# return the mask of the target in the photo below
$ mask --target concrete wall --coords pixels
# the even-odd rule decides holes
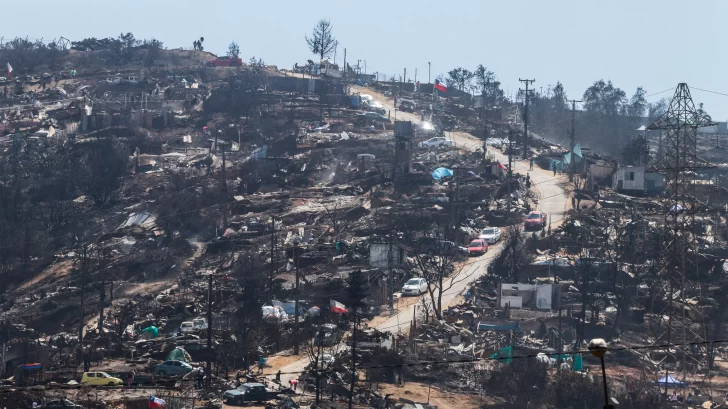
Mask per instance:
[[[373,268],[381,268],[385,269],[389,267],[389,254],[390,244],[382,243],[370,243],[369,249],[370,257],[369,255],[370,266]],[[404,255],[402,249],[401,249],[395,245],[391,245],[392,252],[391,259],[392,266],[400,264],[403,262]]]
[[[550,310],[552,306],[554,287],[552,284],[537,285],[531,284],[515,284],[503,283],[499,285],[498,297],[499,299],[498,305],[503,308],[510,303],[511,308],[520,308],[524,307],[545,310]]]

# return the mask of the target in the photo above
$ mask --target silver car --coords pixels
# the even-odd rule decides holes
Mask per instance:
[[[403,296],[418,296],[425,293],[427,291],[428,287],[427,281],[423,278],[412,278],[406,282],[402,288],[401,292]]]
[[[478,237],[479,239],[487,241],[488,244],[495,244],[500,240],[501,236],[501,230],[497,227],[489,227],[484,229],[483,229]]]

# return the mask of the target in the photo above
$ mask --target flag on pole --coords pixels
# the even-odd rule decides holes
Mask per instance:
[[[150,398],[148,408],[152,409],[155,408],[160,408],[167,403],[164,400],[151,395],[150,394]]]
[[[502,169],[502,170],[506,171],[508,169],[505,166],[500,163],[497,163],[498,168]]]
[[[434,86],[435,89],[440,91],[442,92],[446,92],[447,90],[447,86],[438,79],[436,79]]]
[[[334,313],[342,314],[346,313],[346,306],[343,304],[332,299],[330,301],[330,311]]]
[[[9,62],[7,64],[8,76],[10,76],[10,75],[13,70],[13,69]]]

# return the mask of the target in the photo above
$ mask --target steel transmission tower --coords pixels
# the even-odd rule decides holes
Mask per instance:
[[[707,357],[705,329],[703,315],[689,299],[697,295],[700,287],[694,281],[698,276],[697,256],[698,252],[695,228],[695,216],[700,206],[695,193],[695,176],[710,167],[709,163],[697,156],[697,128],[715,124],[708,117],[704,117],[696,110],[687,83],[679,83],[667,111],[650,125],[646,130],[661,130],[664,134],[664,153],[649,170],[665,174],[664,231],[661,248],[659,276],[664,287],[666,304],[657,319],[657,334],[654,343],[671,345],[665,352],[665,376],[669,375],[671,365],[674,373],[681,372],[684,377],[687,372],[696,370]]]

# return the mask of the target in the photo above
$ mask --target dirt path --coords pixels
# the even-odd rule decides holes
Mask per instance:
[[[540,170],[529,171],[527,162],[516,162],[516,172],[530,173],[533,183],[537,187],[539,194],[539,209],[550,215],[552,227],[559,225],[563,217],[567,196],[563,189],[559,186],[561,179],[555,178],[548,172]],[[487,273],[487,266],[503,249],[503,244],[499,243],[492,246],[485,255],[475,258],[471,258],[461,266],[460,272],[450,277],[445,285],[442,298],[444,308],[460,300],[459,296],[465,292],[471,283]],[[406,308],[400,308],[398,314],[385,319],[377,319],[374,327],[381,331],[398,332],[406,332],[417,313],[415,308],[411,305]],[[391,112],[392,117],[401,120],[408,120],[419,124],[420,120],[417,115],[410,113],[395,111],[393,101],[381,94],[365,87],[351,86],[353,93],[369,94]],[[455,141],[457,146],[469,150],[474,150],[482,147],[482,141],[468,134],[460,132],[448,132],[446,136]],[[306,356],[281,368],[283,374],[281,378],[285,384],[303,370],[308,363]],[[507,157],[498,151],[493,152],[497,160],[507,161]],[[446,407],[455,407],[448,404]]]

